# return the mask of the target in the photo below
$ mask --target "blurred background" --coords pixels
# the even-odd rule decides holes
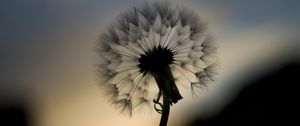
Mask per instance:
[[[134,113],[133,117],[129,118],[119,113],[107,100],[102,94],[102,90],[97,85],[100,78],[96,77],[95,68],[97,61],[97,56],[92,50],[99,34],[104,31],[107,25],[121,12],[137,4],[144,3],[142,0],[20,0],[0,0],[0,113],[1,123],[13,126],[86,126],[155,126],[159,124],[160,116],[151,108],[145,112]],[[188,89],[182,90],[184,99],[177,104],[171,107],[169,126],[226,125],[254,125],[278,121],[284,124],[295,121],[289,113],[296,111],[296,85],[300,83],[296,76],[299,75],[300,47],[299,35],[300,21],[300,2],[296,0],[230,0],[226,1],[220,0],[172,0],[172,4],[194,9],[208,24],[209,32],[214,35],[218,48],[218,57],[220,61],[220,67],[218,72],[217,81],[211,84],[208,90],[196,99],[192,98]]]

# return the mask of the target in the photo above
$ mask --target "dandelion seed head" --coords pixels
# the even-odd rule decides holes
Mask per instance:
[[[107,94],[112,102],[123,112],[129,111],[130,116],[135,107],[145,104],[148,104],[158,95],[159,89],[154,82],[153,74],[159,74],[160,70],[167,66],[170,67],[172,72],[175,76],[174,80],[180,84],[190,87],[193,95],[201,89],[205,88],[209,82],[214,80],[215,71],[214,67],[216,66],[215,62],[211,56],[215,53],[216,48],[212,42],[212,36],[206,32],[206,25],[195,12],[189,9],[177,7],[173,7],[169,2],[155,2],[150,4],[146,4],[134,7],[124,12],[118,16],[99,38],[97,45],[97,52],[102,60],[97,67],[97,71],[105,81],[100,85],[106,85]],[[154,90],[149,87],[156,86]]]
[[[172,64],[174,59],[173,58],[173,53],[170,49],[164,48],[160,46],[159,46],[145,52],[145,54],[142,54],[139,59],[139,65],[138,63],[139,71],[145,75],[146,74],[150,72],[151,73],[155,73],[159,72],[159,70],[163,68]]]

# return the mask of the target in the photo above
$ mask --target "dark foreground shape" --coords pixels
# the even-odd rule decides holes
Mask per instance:
[[[0,125],[3,126],[29,126],[28,121],[28,115],[27,108],[21,105],[12,105],[8,104],[10,105],[0,105]]]
[[[300,66],[299,62],[289,62],[276,71],[265,76],[261,77],[257,80],[249,80],[245,82],[250,84],[243,90],[239,94],[234,101],[230,104],[220,113],[216,116],[207,120],[203,120],[199,119],[194,121],[186,126],[264,126],[276,124],[282,126],[300,126],[299,116],[300,112],[299,111],[300,106],[298,102],[299,102],[300,86]]]

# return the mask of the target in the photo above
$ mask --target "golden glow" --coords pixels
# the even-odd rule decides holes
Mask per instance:
[[[96,13],[102,14],[102,17],[94,17],[77,19],[83,21],[73,27],[58,35],[51,35],[57,38],[52,38],[48,37],[44,38],[46,43],[50,45],[54,41],[60,45],[54,45],[48,53],[46,57],[41,58],[41,62],[31,65],[35,67],[26,68],[26,71],[20,74],[33,85],[27,85],[33,90],[30,95],[33,99],[32,108],[34,112],[32,119],[35,126],[155,126],[159,124],[160,117],[151,106],[142,112],[136,113],[130,118],[122,115],[108,102],[102,94],[102,90],[97,85],[99,79],[96,75],[94,66],[98,60],[96,54],[91,50],[99,34],[104,30],[106,25],[123,9],[129,7],[118,8],[119,4],[113,12],[106,10],[113,10],[107,7]],[[170,119],[169,126],[180,126],[188,121],[189,117],[200,115],[206,116],[209,112],[213,113],[221,108],[226,103],[229,98],[223,96],[222,92],[229,92],[230,89],[240,87],[231,83],[226,83],[230,77],[235,77],[234,80],[237,81],[241,78],[240,73],[244,72],[248,69],[255,68],[258,63],[271,59],[279,54],[288,50],[287,44],[281,41],[283,32],[289,32],[285,31],[278,32],[283,26],[269,22],[258,25],[241,28],[232,24],[228,26],[232,20],[240,20],[230,18],[231,13],[228,8],[223,8],[219,6],[212,6],[196,4],[192,1],[184,2],[178,1],[184,5],[193,7],[204,20],[208,22],[208,28],[215,37],[220,50],[218,50],[221,66],[218,79],[212,86],[197,99],[192,99],[189,89],[179,86],[181,92],[184,98],[177,104],[171,107]],[[58,34],[61,29],[57,28]],[[271,64],[261,64],[265,66]],[[47,45],[45,48],[52,47]],[[113,1],[109,7],[114,3]]]

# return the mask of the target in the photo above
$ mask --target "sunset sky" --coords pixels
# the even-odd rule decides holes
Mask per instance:
[[[0,6],[0,104],[11,102],[28,104],[30,112],[32,125],[37,126],[139,126],[157,126],[161,117],[153,110],[152,106],[145,111],[136,113],[130,118],[119,113],[107,100],[102,94],[102,91],[97,84],[100,78],[96,76],[95,65],[99,59],[93,50],[99,34],[103,32],[108,24],[121,12],[133,6],[145,2],[136,0],[15,0],[1,0]],[[275,68],[283,61],[296,56],[300,51],[299,31],[300,25],[300,1],[294,0],[230,0],[226,1],[222,0],[172,0],[172,4],[194,9],[202,19],[208,23],[209,32],[214,35],[218,51],[218,57],[220,61],[220,67],[217,79],[204,94],[197,99],[192,99],[188,91],[183,91],[184,99],[171,108],[170,118],[169,122],[170,126],[178,126],[182,125],[194,116],[210,116],[218,112],[243,86],[236,83],[244,79],[258,76]]]

